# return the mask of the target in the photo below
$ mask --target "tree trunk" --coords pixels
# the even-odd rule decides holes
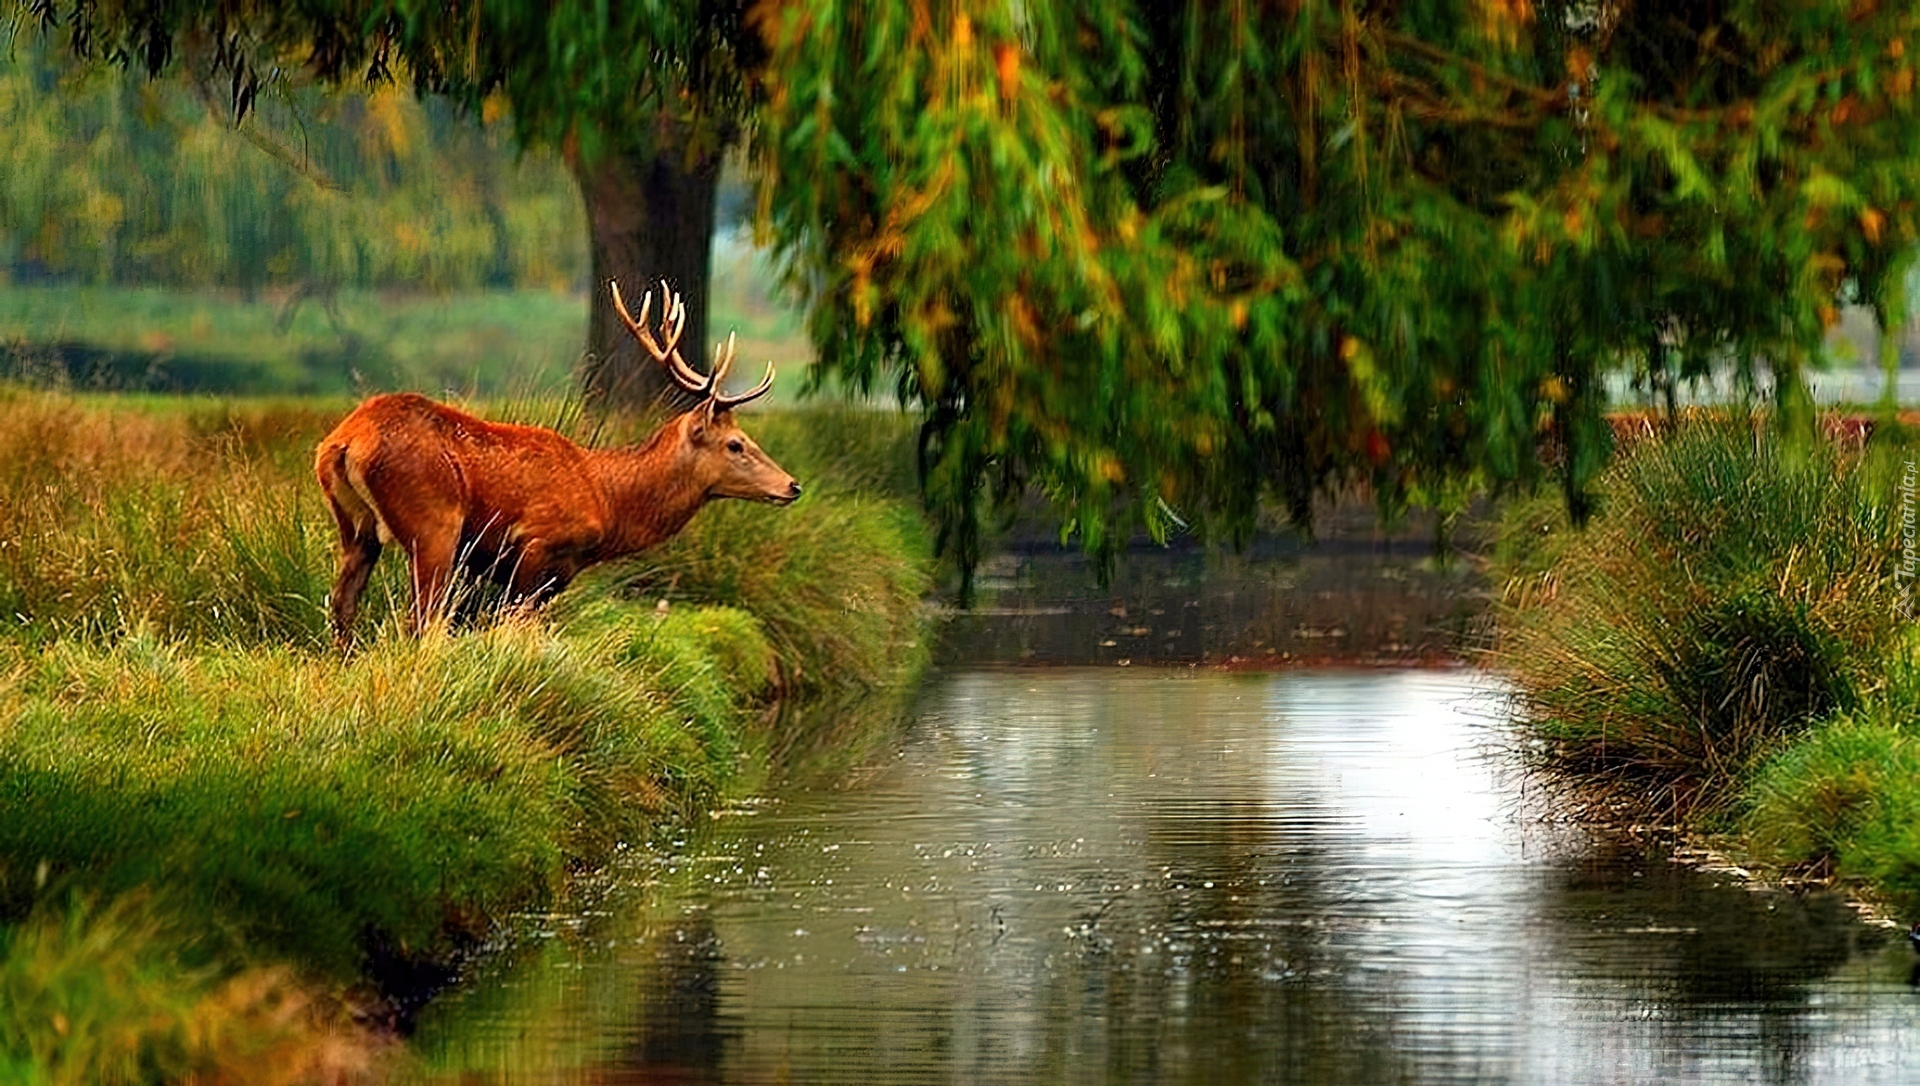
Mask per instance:
[[[590,222],[593,275],[587,361],[581,379],[589,406],[622,411],[645,409],[659,402],[682,407],[691,402],[667,376],[665,369],[641,349],[613,310],[608,282],[617,279],[636,317],[640,298],[649,288],[657,292],[651,320],[657,324],[661,310],[658,288],[662,278],[685,299],[687,319],[680,350],[690,363],[704,372],[710,359],[707,344],[709,280],[720,154],[694,157],[677,147],[663,154],[626,150],[572,163]]]

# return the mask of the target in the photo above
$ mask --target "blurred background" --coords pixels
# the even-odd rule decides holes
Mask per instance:
[[[590,264],[580,191],[557,153],[542,147],[520,150],[503,104],[491,99],[478,117],[396,85],[365,92],[280,83],[237,128],[222,95],[186,79],[154,80],[113,66],[79,66],[63,51],[28,33],[0,60],[0,272],[0,377],[83,389],[234,394],[345,394],[401,388],[483,397],[561,392],[569,388],[585,344]],[[812,353],[797,308],[781,296],[770,262],[751,244],[752,192],[732,160],[720,183],[713,245],[713,327],[739,330],[743,365],[770,359],[786,367],[776,398],[798,385]]]

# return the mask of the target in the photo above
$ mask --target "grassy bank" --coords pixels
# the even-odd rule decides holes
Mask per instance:
[[[656,553],[583,579],[540,618],[416,640],[396,632],[404,601],[397,562],[369,597],[378,631],[369,647],[345,663],[325,650],[322,603],[331,575],[331,540],[305,460],[334,413],[291,404],[153,411],[15,392],[0,420],[0,860],[0,1070],[25,1082],[166,1081],[193,1074],[246,1082],[256,1046],[279,1046],[320,1067],[345,1058],[337,1029],[348,1017],[431,984],[439,967],[511,916],[566,894],[570,876],[710,801],[736,771],[740,749],[789,743],[756,733],[774,690],[828,696],[895,685],[925,658],[918,604],[927,587],[927,548],[917,516],[898,499],[892,475],[851,467],[860,454],[899,451],[908,437],[892,416],[830,412],[761,415],[747,426],[808,484],[808,496],[789,510],[717,506]]]
[[[1900,573],[1901,479],[1916,453],[1901,434],[1880,433],[1864,452],[1791,444],[1749,423],[1700,421],[1632,448],[1606,475],[1602,512],[1585,531],[1570,530],[1550,497],[1508,508],[1495,571],[1505,586],[1496,659],[1517,681],[1528,720],[1547,763],[1591,785],[1604,802],[1714,836],[1735,852],[1788,874],[1838,877],[1904,907],[1920,904],[1920,675],[1915,664],[1916,630]]]

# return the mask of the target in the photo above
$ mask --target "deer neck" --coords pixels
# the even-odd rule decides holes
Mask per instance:
[[[692,480],[685,439],[672,419],[640,445],[625,448],[589,451],[589,461],[608,506],[606,535],[598,557],[603,560],[637,552],[657,544],[679,532],[708,500],[705,489]]]

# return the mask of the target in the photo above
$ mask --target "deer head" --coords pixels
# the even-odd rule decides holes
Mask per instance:
[[[716,345],[713,367],[704,376],[687,363],[677,348],[685,329],[686,313],[683,299],[661,282],[663,306],[660,338],[656,338],[648,324],[653,292],[645,293],[638,320],[628,312],[616,281],[609,281],[616,314],[649,355],[662,364],[679,387],[699,398],[697,404],[667,424],[676,431],[684,465],[704,494],[717,498],[739,498],[785,505],[800,497],[801,485],[773,461],[733,420],[733,409],[765,394],[772,386],[776,370],[770,362],[763,380],[748,392],[733,397],[722,394],[723,381],[735,358],[736,338],[731,331],[724,343]]]

